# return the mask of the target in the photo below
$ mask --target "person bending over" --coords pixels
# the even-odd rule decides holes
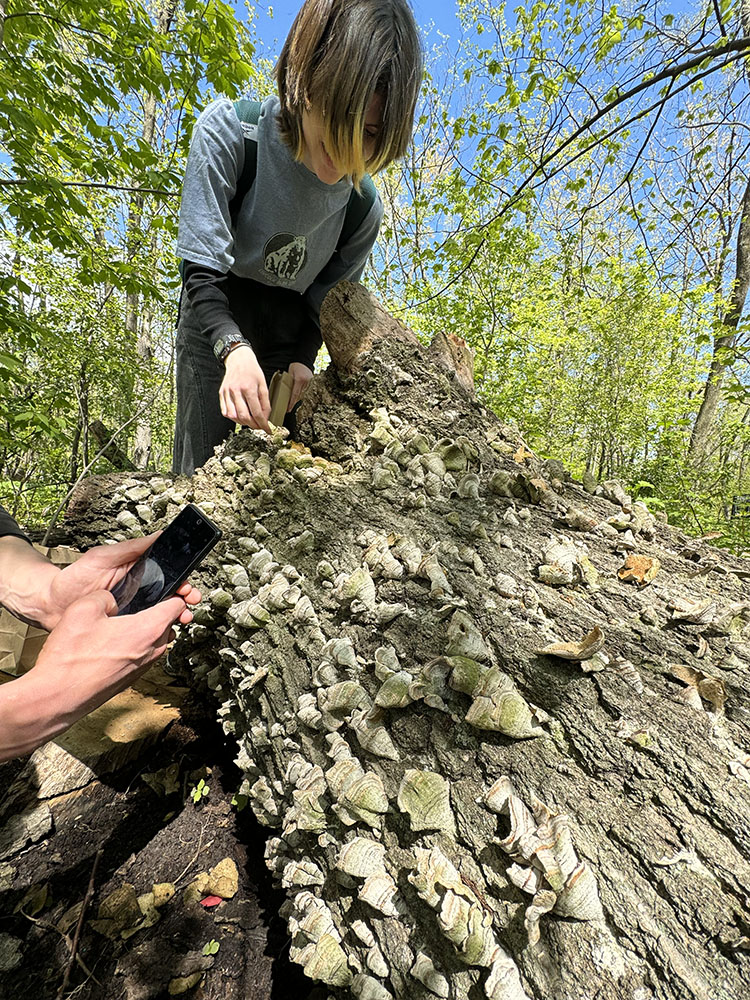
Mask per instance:
[[[232,101],[219,98],[199,116],[193,133],[182,194],[177,250],[183,261],[183,287],[177,337],[177,410],[173,470],[190,476],[238,424],[269,430],[269,381],[276,371],[289,371],[294,381],[288,410],[294,408],[313,373],[314,361],[320,346],[319,310],[326,293],[341,279],[358,281],[379,229],[384,207],[365,174],[378,172],[405,153],[411,137],[415,105],[422,77],[422,54],[415,20],[406,0],[307,0],[295,19],[275,69],[278,94],[262,101],[256,128],[240,121]],[[246,158],[245,133],[255,142],[255,177],[238,206],[235,197]],[[366,212],[352,233],[344,229],[352,191],[370,194]]]
[[[24,755],[63,732],[72,724],[136,680],[153,660],[162,655],[172,637],[172,623],[189,623],[193,616],[187,605],[198,604],[202,595],[186,581],[174,596],[138,614],[116,617],[117,605],[109,589],[121,579],[141,554],[153,543],[156,535],[92,548],[73,564],[61,570],[35,550],[11,516],[0,506],[0,603],[15,615],[50,632],[34,667],[17,679],[0,684],[0,761]]]

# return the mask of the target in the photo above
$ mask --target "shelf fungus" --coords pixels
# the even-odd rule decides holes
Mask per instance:
[[[347,874],[357,878],[366,878],[381,871],[385,871],[385,847],[380,842],[362,837],[357,837],[342,846],[336,861],[336,867]]]
[[[361,709],[353,711],[349,720],[349,725],[361,747],[375,756],[395,761],[400,760],[400,755],[384,723],[385,712],[377,706],[369,709]]]
[[[448,656],[465,656],[480,662],[486,662],[491,658],[489,649],[481,634],[469,614],[462,610],[458,610],[452,615],[447,632],[448,643],[446,652]]]
[[[473,701],[465,717],[466,721],[475,728],[483,730],[496,731],[513,738],[524,739],[547,735],[544,729],[537,725],[538,717],[516,688],[511,678],[495,667],[485,673],[473,693]]]
[[[430,958],[423,951],[419,951],[416,956],[415,962],[410,971],[411,975],[425,986],[432,994],[445,1000],[450,997],[450,985],[445,976],[438,972]]]
[[[412,675],[403,670],[398,670],[385,679],[378,690],[375,697],[375,704],[383,709],[403,708],[415,700],[409,690],[413,680]]]
[[[515,861],[507,870],[508,878],[525,893],[532,895],[532,901],[526,911],[525,924],[531,946],[538,944],[540,938],[539,921],[544,914],[550,912],[584,921],[597,921],[603,918],[596,879],[587,862],[578,860],[573,845],[567,818],[564,814],[554,814],[535,797],[529,809],[517,794],[509,778],[503,776],[497,780],[485,795],[485,803],[493,812],[509,817],[510,831],[507,836],[497,841],[501,849]]]
[[[417,570],[417,575],[430,581],[430,591],[433,596],[440,597],[448,595],[452,595],[453,591],[448,580],[444,570],[439,563],[437,557],[434,553],[430,553],[422,559]]]
[[[672,621],[701,625],[709,625],[714,617],[716,606],[713,598],[707,598],[703,600],[695,600],[684,597],[678,596],[667,602],[672,614]]]
[[[449,785],[445,778],[435,772],[422,770],[410,769],[404,775],[398,793],[397,801],[400,810],[408,815],[412,831],[439,830],[455,834],[455,822],[450,803]]]
[[[290,952],[291,959],[302,966],[305,974],[314,981],[322,982],[330,986],[346,988],[352,984],[353,974],[349,967],[346,953],[340,943],[340,938],[327,907],[308,892],[295,896],[295,904],[306,907],[306,913],[299,919],[290,918],[289,923],[293,936]],[[305,902],[297,902],[302,898]]]
[[[686,686],[681,692],[681,699],[696,709],[703,710],[703,702],[708,702],[712,710],[722,714],[727,696],[726,686],[722,679],[710,676],[689,666],[680,664],[672,667],[671,672],[674,677],[684,682]]]
[[[381,816],[388,811],[389,805],[382,781],[378,775],[371,771],[365,772],[357,760],[351,758],[338,760],[324,775],[334,802],[333,810],[345,825],[350,826],[363,822],[376,829],[380,827],[382,822]]]
[[[371,704],[370,698],[366,691],[356,681],[350,680],[336,682],[328,687],[320,687],[317,692],[317,704],[325,725],[330,730],[335,730],[343,724],[344,717],[349,716],[354,710],[363,706],[369,708]]]
[[[644,686],[640,674],[632,662],[622,657],[617,656],[610,666],[611,670],[617,674],[639,695],[644,694]]]
[[[522,988],[517,966],[496,939],[493,930],[493,911],[461,877],[458,871],[437,846],[429,849],[415,849],[416,864],[408,879],[425,903],[436,912],[438,927],[455,948],[457,957],[467,965],[488,968],[490,973],[485,984],[485,996],[494,1000],[520,1000],[528,997]],[[421,971],[427,972],[427,965],[423,962]]]
[[[552,586],[567,586],[580,583],[585,578],[581,564],[581,558],[583,554],[572,542],[555,540],[544,550],[543,559],[537,570],[540,581]]]
[[[393,1000],[393,996],[379,981],[368,975],[359,972],[352,981],[351,990],[352,996],[358,1000]]]
[[[297,777],[292,794],[292,804],[284,816],[284,835],[287,836],[295,830],[318,832],[324,831],[330,823],[327,814],[328,800],[326,779],[321,767],[306,762],[309,769]]]
[[[384,869],[366,877],[358,893],[358,897],[385,916],[392,917],[398,917],[400,912],[397,905],[398,899],[398,890],[392,877]]]

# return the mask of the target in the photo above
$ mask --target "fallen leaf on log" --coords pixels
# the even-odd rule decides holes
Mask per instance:
[[[623,565],[618,571],[618,578],[625,582],[633,581],[643,587],[652,581],[659,572],[662,563],[657,559],[632,553],[627,556]]]
[[[565,659],[581,661],[588,660],[601,650],[604,644],[604,634],[600,626],[595,626],[580,642],[564,642],[551,644],[537,651],[541,655],[549,655]]]

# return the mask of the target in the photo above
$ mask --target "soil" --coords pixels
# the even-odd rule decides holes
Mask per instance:
[[[288,958],[288,932],[277,911],[285,896],[274,889],[262,856],[268,831],[257,824],[249,808],[239,811],[230,803],[239,783],[231,746],[226,743],[209,707],[194,701],[183,706],[182,717],[142,759],[71,794],[49,838],[0,863],[0,886],[11,884],[0,896],[0,942],[6,934],[21,941],[22,960],[14,969],[0,973],[0,1000],[52,1000],[59,997],[70,958],[75,921],[64,934],[57,926],[70,908],[83,901],[96,863],[94,883],[76,953],[78,957],[62,995],[87,1000],[159,1000],[175,988],[175,980],[202,972],[202,979],[184,995],[197,1000],[283,1000],[309,997],[312,984]],[[155,883],[175,883],[175,895],[160,911],[160,921],[125,940],[112,940],[91,928],[101,902],[125,883],[131,883],[138,895],[149,892]],[[195,877],[230,857],[239,871],[238,893],[208,909],[197,899],[185,900],[184,891]],[[179,764],[179,789],[166,796],[158,795],[142,778],[174,763]],[[24,762],[0,764],[0,787],[7,790]],[[209,794],[195,805],[190,793],[203,775]],[[29,890],[42,890],[35,899],[29,899]]]

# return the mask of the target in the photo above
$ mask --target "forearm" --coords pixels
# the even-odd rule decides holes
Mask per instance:
[[[16,616],[30,623],[47,627],[49,613],[48,600],[52,581],[60,571],[23,539],[15,536],[0,537],[0,603]]]
[[[69,727],[76,718],[74,714],[66,712],[60,705],[61,691],[53,684],[40,684],[33,670],[15,680],[0,685],[0,762],[28,754],[42,744],[49,741]]]

